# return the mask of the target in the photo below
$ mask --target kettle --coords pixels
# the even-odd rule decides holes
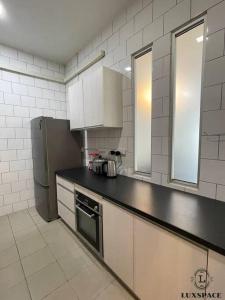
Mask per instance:
[[[109,160],[103,163],[103,171],[104,175],[105,175],[110,178],[115,178],[117,176],[117,172],[116,163],[114,160]]]

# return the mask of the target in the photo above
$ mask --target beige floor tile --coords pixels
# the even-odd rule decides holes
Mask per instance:
[[[21,264],[20,262],[16,262],[1,270],[0,271],[0,290],[3,291],[25,280],[25,279]]]
[[[41,224],[39,225],[48,224],[48,222],[47,222],[38,214],[34,215],[32,215],[33,222],[37,225],[38,225]]]
[[[14,239],[12,231],[5,231],[7,232],[2,232],[0,236],[0,251],[2,251],[11,247],[14,245],[15,245],[15,239]]]
[[[18,241],[18,243],[26,240],[33,237],[35,234],[39,234],[39,232],[37,228],[32,226],[33,227],[28,227],[18,231],[14,233],[14,236],[16,240],[17,243]]]
[[[38,214],[38,212],[35,207],[30,207],[32,208],[28,208],[28,212],[30,215],[31,216],[39,215]]]
[[[78,300],[78,298],[75,293],[75,292],[70,286],[68,283],[64,284],[64,285],[53,292],[48,296],[43,300],[61,300],[63,299],[66,300]]]
[[[45,247],[46,245],[46,244],[43,239],[40,233],[34,233],[33,236],[21,242],[18,242],[18,248],[20,257],[23,258]]]
[[[21,231],[21,230],[32,227],[35,227],[35,225],[32,220],[31,216],[29,215],[27,211],[20,211],[10,215],[9,216],[9,220],[13,230],[13,232]]]
[[[62,257],[58,259],[58,262],[60,265],[65,274],[65,275],[68,280],[75,276],[85,269],[88,263],[86,259],[85,258],[85,254],[83,254],[81,250],[79,248],[72,253],[68,253],[67,255]]]
[[[43,298],[65,283],[66,280],[64,275],[59,266],[57,263],[53,263],[35,273],[27,278],[28,284],[31,294],[33,300],[39,300]]]
[[[19,255],[16,246],[13,246],[9,248],[0,252],[0,269],[4,268],[9,265],[19,260]]]
[[[12,232],[11,231],[11,226],[9,222],[8,216],[3,216],[1,217],[0,218],[0,236],[3,232],[4,233],[8,231]]]
[[[108,272],[104,272],[95,266],[91,266],[91,267],[88,266],[85,270],[81,271],[78,275],[72,278],[69,282],[70,285],[75,291],[78,296],[79,300],[89,300],[93,299],[103,290],[113,281],[113,279],[109,274]]]
[[[95,299],[98,300],[132,300],[136,299],[132,297],[119,283],[115,281],[115,282],[112,283],[98,295]]]
[[[57,221],[59,220],[57,220],[50,222],[46,222],[43,224],[39,224],[38,227],[40,231],[41,232],[43,233],[50,230],[57,228],[61,228],[61,224]]]
[[[55,259],[48,248],[46,247],[45,247],[30,255],[22,259],[22,263],[25,274],[27,276],[31,275],[36,272],[47,266],[55,261]]]
[[[25,281],[24,281],[12,287],[7,289],[8,290],[0,290],[0,299],[3,300],[31,300],[29,291],[27,287],[27,285]]]

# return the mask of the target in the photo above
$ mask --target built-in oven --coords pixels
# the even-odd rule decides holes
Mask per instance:
[[[102,205],[89,197],[77,191],[75,193],[75,199],[76,221],[76,227],[77,233],[84,242],[87,243],[90,248],[98,255],[103,257],[103,242],[102,209]]]

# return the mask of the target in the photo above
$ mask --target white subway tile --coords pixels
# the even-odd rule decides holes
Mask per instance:
[[[19,171],[19,181],[22,181],[28,179],[33,179],[33,170],[22,170],[24,171]]]
[[[0,54],[6,56],[10,57],[15,58],[17,59],[18,55],[17,50],[3,45],[0,45]]]
[[[2,71],[2,79],[7,81],[14,82],[18,83],[19,81],[19,75],[12,72]]]
[[[164,32],[167,33],[182,25],[189,20],[190,20],[190,0],[184,0],[167,12],[164,16]]]
[[[25,190],[27,187],[27,182],[25,181],[18,181],[16,182],[12,182],[11,184],[12,192],[19,192]]]
[[[17,155],[16,150],[2,150],[4,151],[0,151],[0,160],[3,161],[8,161],[15,160],[17,159]]]
[[[36,107],[39,108],[49,108],[49,100],[48,99],[38,98],[36,100]]]
[[[20,83],[31,86],[34,86],[34,78],[28,76],[20,75]]]
[[[131,20],[123,26],[120,30],[120,41],[124,41],[128,39],[129,37],[133,35],[134,31],[134,23],[133,19]]]
[[[165,56],[169,54],[170,54],[171,50],[171,34],[168,34],[164,36],[155,41],[153,45],[153,60],[155,60]]]
[[[154,81],[153,80],[152,93],[152,97],[153,99],[157,99],[163,97],[169,97],[170,91],[170,77],[168,76],[166,77],[165,77],[158,79]]]
[[[108,51],[112,51],[113,50],[117,47],[118,47],[119,43],[119,32],[120,31],[116,32],[108,39]]]
[[[11,161],[10,164],[10,171],[18,171],[25,170],[25,160],[22,160],[18,157],[20,160]]]
[[[12,89],[15,94],[23,95],[27,95],[28,89],[27,91],[27,86],[22,84],[12,83]]]
[[[224,52],[224,37],[225,35],[224,30],[221,30],[209,36],[208,37],[206,41],[206,60],[210,60],[223,56]]]
[[[10,184],[0,184],[0,195],[5,195],[3,194],[10,193],[11,192],[11,188]]]
[[[158,155],[154,155],[153,153],[152,158],[152,171],[163,173],[167,173],[168,171],[168,156]]]
[[[26,107],[18,106],[14,106],[14,115],[20,117],[29,117],[29,109]]]
[[[0,173],[1,173],[9,172],[10,168],[9,170],[9,162],[4,162],[0,161]]]
[[[20,194],[18,193],[12,193],[4,195],[4,203],[6,204],[10,204],[20,201]]]
[[[27,190],[29,189],[22,191],[20,193],[21,200],[27,200],[33,198],[34,198],[34,191],[33,189]]]
[[[14,138],[15,136],[15,130],[12,128],[1,128],[0,133],[0,139],[10,138]]]
[[[49,86],[48,81],[40,79],[35,79],[35,86],[41,88],[48,88],[48,84]]]
[[[36,75],[37,73],[39,75],[41,72],[41,68],[33,64],[27,64],[27,69],[26,67],[27,71],[28,72]]]
[[[25,62],[33,64],[33,59],[34,61],[33,55],[23,52],[19,51],[18,54],[18,59]]]
[[[8,139],[8,149],[13,149],[11,150],[16,149],[23,149],[23,139]]]
[[[222,2],[215,6],[209,9],[207,15],[207,21],[208,33],[210,34],[219,30],[225,28],[225,17],[224,19],[225,11],[225,3],[223,0]]]
[[[142,8],[142,0],[137,0],[133,2],[132,3],[127,9],[127,20],[128,20],[134,17]]]
[[[20,160],[27,159],[31,159],[32,157],[32,153],[31,149],[27,149],[23,150],[23,149],[21,150],[17,150],[17,155],[18,159],[22,159]]]
[[[154,0],[153,3],[153,17],[154,19],[165,13],[169,10],[176,5],[176,0]]]
[[[19,69],[21,71],[26,71],[26,66],[28,65],[24,62],[14,59],[10,58],[10,66],[14,68]]]
[[[20,95],[13,94],[9,94],[5,93],[4,96],[4,100],[5,104],[20,105],[21,103],[20,99]]]
[[[122,13],[119,14],[113,21],[113,32],[115,32],[119,30],[126,22],[126,11],[124,10],[123,9]]]
[[[15,212],[29,208],[28,207],[28,202],[26,201],[19,201],[21,202],[13,203],[13,212]]]
[[[60,68],[59,69],[59,64],[56,63],[51,61],[48,61],[47,64],[47,68],[54,71],[59,72]]]
[[[6,126],[9,127],[15,128],[15,127],[19,128],[17,127],[22,127],[22,118],[18,117],[6,117]]]
[[[191,5],[191,16],[194,17],[198,16],[199,15],[218,3],[222,1],[220,0],[192,0]]]
[[[53,97],[52,92],[49,99],[53,99],[61,101],[66,101],[65,93],[63,92],[62,92],[58,91],[60,92],[56,91],[55,90],[54,95]]]
[[[29,128],[16,128],[16,138],[22,138],[27,139],[25,138],[30,138],[31,134],[31,132]]]
[[[0,115],[5,116],[12,116],[13,114],[13,107],[12,105],[0,104]]]
[[[39,57],[34,56],[34,64],[40,67],[48,68],[47,67],[47,61]]]
[[[12,213],[12,205],[5,205],[2,207],[0,207],[0,216],[7,215],[11,213]]]
[[[205,86],[217,84],[225,82],[225,56],[224,56],[211,61],[210,61],[205,64]]]
[[[5,127],[6,127],[6,125],[5,118],[7,117],[3,116],[0,116],[0,128]]]
[[[151,148],[152,154],[162,154],[162,138],[160,137],[152,137],[152,150]]]
[[[217,159],[218,157],[218,150],[219,140],[218,136],[202,136],[201,139],[201,158],[213,159]]]
[[[152,137],[157,136],[163,137],[167,137],[169,133],[169,118],[167,117],[164,117],[160,118],[156,118],[152,120]]]
[[[21,96],[21,100],[22,106],[29,107],[35,107],[36,105],[35,97],[25,96]]]
[[[18,181],[18,173],[16,172],[6,172],[8,173],[3,173],[2,176],[2,182],[5,183],[10,183],[16,181]]]
[[[45,89],[43,89],[43,98],[54,100],[55,100],[55,94],[53,90]],[[37,96],[40,97],[42,96]]]
[[[38,97],[42,97],[42,89],[37,87],[28,87],[28,94],[29,96]]]
[[[217,190],[216,199],[222,201],[224,201],[225,203],[225,186],[223,185],[217,185]]]
[[[163,35],[163,17],[159,17],[161,18],[158,18],[152,23],[145,27],[143,33],[143,45],[145,45],[149,44]]]
[[[0,138],[0,150],[7,150],[7,139],[4,139]]]
[[[203,95],[202,103],[202,107],[203,111],[216,110],[220,109],[222,95],[222,90],[221,85],[217,85],[213,86],[204,88]]]
[[[224,177],[225,171],[225,161],[203,159],[202,159],[201,158],[200,169],[200,180],[203,181],[214,183],[219,183],[217,184],[225,185],[225,175]]]
[[[152,102],[152,118],[157,118],[162,116],[163,114],[163,99],[161,98],[157,98],[159,99],[153,99]]]
[[[217,135],[219,134],[224,135],[225,133],[225,121],[224,123],[225,117],[225,110],[219,110],[217,111],[213,111],[203,112],[202,131],[204,135]]]
[[[152,23],[152,4],[150,4],[137,14],[136,15],[134,19],[135,31],[135,32],[139,31],[145,27],[147,25],[151,23]]]
[[[12,91],[12,83],[8,81],[0,80],[0,91],[2,91],[6,93],[11,93]]]
[[[38,108],[30,108],[29,110],[29,112],[30,110],[29,115],[31,119],[41,116],[42,116],[42,109]]]
[[[221,160],[225,160],[225,140],[221,138],[219,145],[219,159]]]
[[[127,55],[133,54],[135,52],[141,49],[143,44],[143,42],[142,31],[141,31],[137,33],[127,40]]]

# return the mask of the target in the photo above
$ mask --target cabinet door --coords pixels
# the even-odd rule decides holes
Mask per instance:
[[[222,300],[225,300],[225,256],[219,254],[213,251],[209,250],[208,261],[208,280],[209,284],[207,288],[207,292],[212,293],[220,293],[222,298],[216,297]]]
[[[182,293],[188,293],[199,292],[199,291],[191,280],[197,270],[202,268],[206,269],[207,261],[207,251],[194,245],[159,227],[136,217],[134,219],[134,291],[140,299],[145,300],[153,299],[158,300],[166,299],[169,300],[182,299]]]
[[[71,229],[75,231],[76,229],[75,225],[76,221],[76,217],[74,213],[72,212],[66,207],[58,201],[58,213],[59,215]]]
[[[91,75],[84,77],[83,81],[84,93],[84,119],[85,127],[103,126],[103,123],[103,86],[102,88],[103,80],[103,75],[102,68],[100,68],[92,73]]]
[[[105,201],[103,205],[103,230],[104,252],[104,262],[132,289],[133,287],[133,216],[116,206],[109,203]]]
[[[70,113],[70,129],[79,129],[84,127],[84,116],[83,97],[83,84],[82,80],[76,82],[69,86],[68,91],[68,97]]]

